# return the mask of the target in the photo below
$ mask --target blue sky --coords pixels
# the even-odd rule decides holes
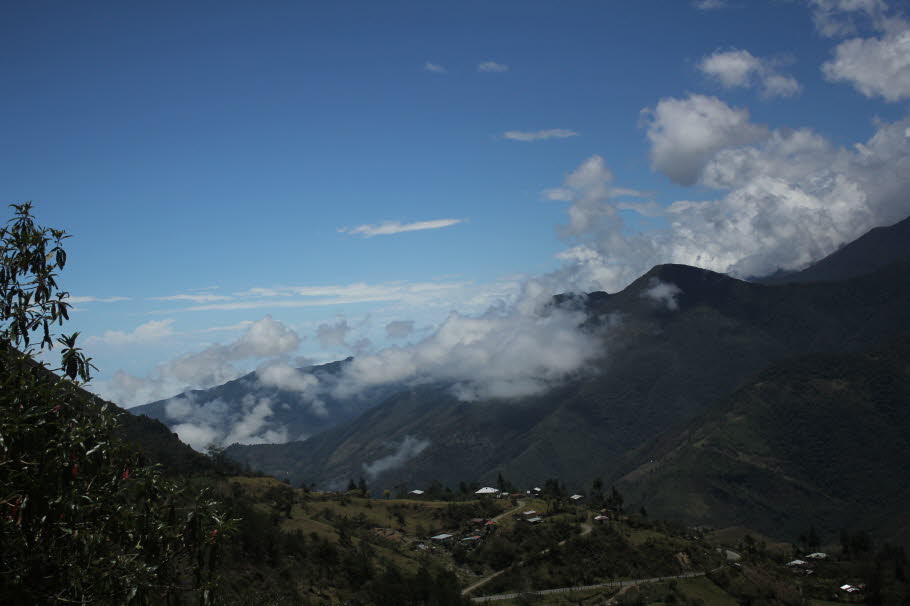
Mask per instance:
[[[79,330],[99,369],[96,389],[127,405],[183,387],[201,387],[277,356],[296,362],[325,360],[426,340],[452,309],[470,315],[515,302],[529,278],[547,293],[573,289],[618,289],[656,262],[686,262],[744,277],[779,267],[798,268],[876,225],[891,223],[910,213],[906,187],[909,147],[910,29],[898,3],[871,0],[555,2],[521,0],[494,2],[299,2],[19,3],[7,6],[0,27],[0,196],[7,202],[33,200],[41,222],[72,233],[63,285],[77,299],[70,329]],[[277,349],[232,349],[254,326],[292,331],[296,337]],[[167,361],[207,352],[227,366],[167,378]]]

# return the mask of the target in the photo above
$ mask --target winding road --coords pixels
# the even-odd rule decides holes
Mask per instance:
[[[683,579],[703,576],[708,573],[702,571],[669,576],[624,580],[619,580],[597,584],[532,591],[490,595],[470,598],[475,602],[482,602],[495,601],[518,598],[523,595],[542,595],[608,588],[615,588],[620,590],[616,595],[620,594],[632,587],[638,585],[676,579]],[[490,581],[505,572],[507,568],[495,572],[469,586],[462,590],[462,595],[467,595]],[[495,517],[494,521],[520,510],[523,506],[523,502],[519,501],[516,507]],[[593,526],[586,522],[581,524],[581,531],[580,536],[584,536],[592,532]],[[558,544],[563,544],[569,539],[565,539]],[[615,605],[615,600],[611,599],[610,603]],[[541,553],[550,552],[548,548]],[[518,565],[522,565],[526,562],[522,561]]]
[[[524,595],[543,595],[606,588],[616,588],[620,589],[627,588],[637,585],[658,582],[675,579],[683,579],[704,576],[707,572],[694,572],[678,575],[626,580],[621,580],[598,584],[523,592],[476,597],[472,598],[472,601],[477,602],[495,601],[518,598]]]
[[[466,595],[484,585],[504,572],[509,568],[504,568],[489,575],[462,590],[462,595]],[[518,501],[517,506],[509,511],[504,512],[493,518],[494,522],[507,515],[510,515],[523,508],[524,502]],[[579,536],[584,536],[592,532],[593,526],[586,522],[581,524],[581,532]],[[540,553],[545,554],[549,552],[549,547]],[[565,544],[568,539],[565,539],[558,544],[561,545]],[[523,561],[518,564],[523,565]],[[475,601],[480,598],[474,598]]]

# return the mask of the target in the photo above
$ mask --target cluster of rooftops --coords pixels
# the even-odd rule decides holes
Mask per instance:
[[[503,491],[499,489],[491,487],[482,487],[474,492],[475,495],[482,496],[493,496],[502,497],[511,496],[508,491]],[[526,495],[540,495],[543,491],[538,486],[526,491]],[[409,491],[408,495],[420,496],[426,493],[424,491],[419,489],[416,489]],[[580,494],[573,494],[568,498],[573,501],[577,502],[585,497]]]

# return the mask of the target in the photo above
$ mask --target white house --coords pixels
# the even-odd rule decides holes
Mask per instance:
[[[816,560],[823,560],[828,558],[828,554],[821,552],[816,552],[803,556],[806,558]]]
[[[475,492],[476,495],[491,495],[499,493],[498,489],[490,487],[483,487],[476,491]]]

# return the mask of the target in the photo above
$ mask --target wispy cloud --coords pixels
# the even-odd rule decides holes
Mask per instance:
[[[416,457],[430,445],[430,441],[419,439],[407,434],[393,453],[378,459],[368,464],[364,462],[363,467],[364,473],[371,479],[384,472],[401,466]]]
[[[247,329],[254,322],[249,320],[245,320],[232,325],[218,326],[214,326],[198,330],[203,333],[212,332],[233,332]]]
[[[423,66],[423,70],[434,73],[447,73],[446,68],[438,64],[427,61]]]
[[[182,311],[200,311],[233,310],[268,308],[291,308],[342,305],[373,302],[392,301],[423,307],[446,304],[452,300],[452,292],[469,291],[472,284],[468,282],[416,282],[412,283],[390,283],[376,284],[358,283],[343,285],[309,286],[280,286],[268,288],[255,288],[243,293],[238,293],[238,298],[248,295],[256,298],[197,305],[186,308]]]
[[[729,5],[726,0],[696,0],[691,3],[696,9],[703,10],[716,10],[725,8]]]
[[[153,320],[140,325],[130,332],[118,331],[106,331],[100,336],[92,336],[87,339],[87,344],[102,344],[114,346],[129,345],[139,345],[155,342],[176,334],[172,329],[173,319]]]
[[[509,70],[509,66],[490,60],[489,61],[485,61],[478,64],[477,69],[480,72],[505,72]]]
[[[96,303],[111,303],[131,300],[130,297],[115,296],[109,297],[79,296],[71,296],[66,299],[66,301],[73,304]]]
[[[197,294],[179,294],[166,296],[150,297],[151,300],[164,301],[190,301],[196,303],[202,303],[229,300],[231,297],[223,295],[218,295],[203,293]]]
[[[364,224],[353,228],[342,228],[337,231],[353,235],[361,235],[368,238],[379,235],[392,235],[406,232],[427,230],[444,228],[464,222],[464,219],[454,219],[448,218],[443,219],[405,223],[401,223],[397,221],[385,221],[379,224],[375,225]]]
[[[578,136],[577,132],[566,129],[547,129],[549,130],[529,131],[508,131],[503,134],[503,138],[516,141],[529,142],[552,139],[563,139]]]

